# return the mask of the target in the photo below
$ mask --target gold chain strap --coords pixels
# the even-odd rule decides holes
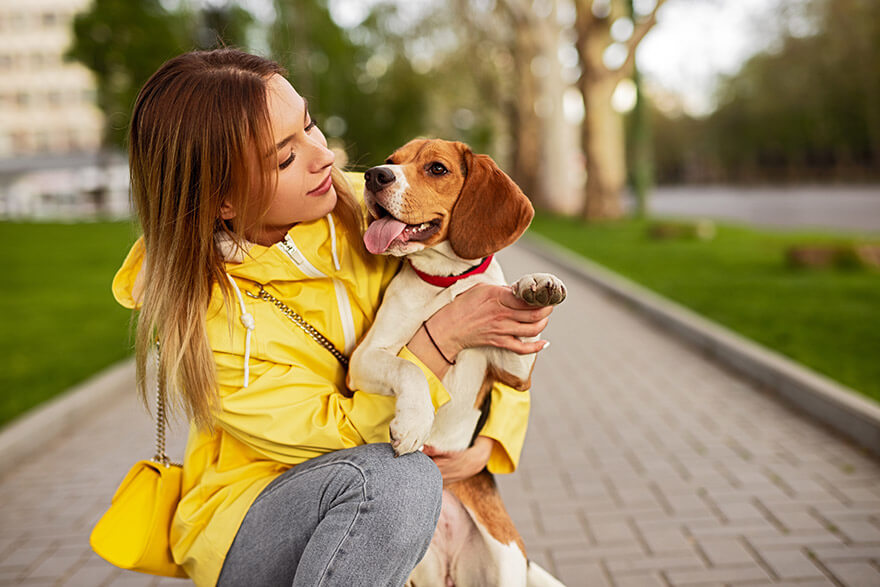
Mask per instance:
[[[341,352],[325,337],[297,313],[282,302],[270,294],[261,285],[257,294],[246,292],[249,297],[270,302],[314,340],[320,344],[334,356],[344,367],[348,367],[349,359]],[[156,430],[156,452],[152,460],[168,467],[177,464],[172,462],[166,453],[166,411],[165,398],[161,391],[159,380],[160,374],[160,351],[159,342],[156,341],[156,375],[157,379],[156,392],[157,401]]]
[[[340,351],[324,336],[301,316],[296,312],[279,300],[267,292],[261,284],[259,291],[255,294],[249,291],[246,292],[249,297],[270,302],[274,305],[287,317],[299,327],[310,337],[317,342],[332,354],[346,369],[350,360]]]
[[[167,419],[165,402],[165,398],[161,392],[160,379],[160,348],[158,340],[156,343],[156,378],[157,382],[156,389],[157,404],[156,425],[156,453],[152,460],[168,467],[180,464],[172,462],[166,453],[166,425]]]

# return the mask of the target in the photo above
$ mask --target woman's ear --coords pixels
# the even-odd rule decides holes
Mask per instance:
[[[229,200],[224,200],[221,206],[220,213],[220,218],[223,220],[230,220],[236,216],[236,212],[235,209]]]
[[[480,259],[498,251],[515,242],[528,227],[534,214],[534,210],[529,200],[512,180],[487,155],[477,155],[466,149],[463,154],[467,175],[461,191],[452,211],[448,234],[448,239],[454,252],[463,259]]]

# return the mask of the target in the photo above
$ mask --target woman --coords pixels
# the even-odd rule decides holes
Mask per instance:
[[[114,293],[122,305],[140,308],[136,345],[140,389],[143,394],[146,355],[160,341],[160,389],[183,407],[192,421],[184,462],[182,497],[173,522],[171,542],[175,559],[199,585],[401,585],[427,549],[438,517],[442,483],[472,476],[487,465],[494,473],[514,470],[525,432],[529,395],[498,385],[489,419],[472,448],[458,454],[416,453],[395,459],[388,443],[388,425],[394,413],[394,398],[345,389],[345,369],[329,351],[295,326],[278,306],[256,296],[262,290],[299,314],[347,356],[368,327],[398,263],[385,258],[370,258],[362,244],[363,213],[345,177],[333,167],[334,158],[306,105],[274,62],[231,49],[183,54],[164,64],[142,88],[134,109],[129,140],[132,190],[143,232],[114,280]],[[543,342],[523,343],[516,337],[537,335],[545,327],[550,310],[528,308],[504,288],[479,285],[429,319],[435,347],[422,327],[400,354],[425,372],[436,407],[449,400],[440,380],[458,351],[471,346],[493,345],[528,354],[543,349]]]

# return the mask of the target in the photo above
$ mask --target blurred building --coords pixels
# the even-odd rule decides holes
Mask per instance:
[[[101,153],[103,115],[96,105],[95,81],[91,72],[81,64],[65,60],[64,56],[72,40],[72,21],[76,13],[88,8],[90,0],[0,0],[0,219],[71,219],[126,216],[129,212],[126,166],[121,156]]]
[[[64,55],[71,42],[71,25],[74,14],[88,7],[89,0],[0,0],[0,120],[0,159],[96,151],[100,146],[103,116],[95,104],[95,84],[91,72],[81,64],[64,61]]]

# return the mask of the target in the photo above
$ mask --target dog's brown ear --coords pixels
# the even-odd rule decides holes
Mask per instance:
[[[467,148],[463,154],[467,175],[459,196],[453,208],[448,233],[448,239],[454,252],[463,259],[480,259],[500,250],[516,241],[528,227],[534,214],[534,210],[529,200],[512,180],[486,155],[474,154]]]

